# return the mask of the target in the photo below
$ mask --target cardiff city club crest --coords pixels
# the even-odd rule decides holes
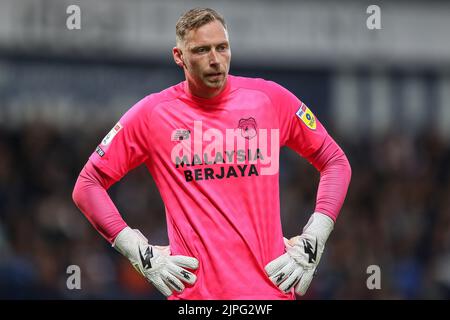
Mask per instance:
[[[238,127],[241,131],[241,135],[246,139],[250,139],[256,136],[257,132],[257,127],[256,120],[251,117],[246,119],[242,117],[239,121]]]

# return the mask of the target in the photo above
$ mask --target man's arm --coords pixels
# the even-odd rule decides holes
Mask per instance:
[[[318,189],[315,209],[301,235],[288,240],[284,239],[286,252],[273,260],[266,265],[265,270],[272,282],[284,292],[288,292],[295,287],[295,292],[303,296],[308,288],[321,257],[325,243],[333,229],[346,195],[351,175],[351,169],[348,161],[343,151],[329,135],[324,127],[309,108],[293,94],[278,84],[269,81],[264,83],[266,92],[271,100],[278,118],[280,131],[280,146],[287,146],[309,161],[320,173],[320,181]]]
[[[321,147],[314,153],[306,158],[320,173],[320,180],[318,188],[315,211],[327,215],[335,222],[345,199],[351,178],[351,167],[347,158],[343,151],[331,137],[327,134]]]
[[[198,260],[192,257],[171,255],[169,246],[155,246],[149,245],[147,240],[138,230],[134,230],[127,226],[107,192],[108,188],[116,181],[99,170],[89,160],[79,175],[73,191],[73,200],[89,221],[105,239],[111,243],[115,249],[129,259],[135,269],[140,273],[160,291],[166,296],[170,296],[174,291],[181,292],[185,287],[182,281],[189,284],[194,284],[196,280],[196,275],[185,269],[198,269]]]
[[[184,288],[182,281],[192,285],[196,280],[195,275],[186,269],[197,269],[198,265],[197,259],[190,257],[171,255],[169,246],[162,247],[149,245],[147,240],[138,230],[134,230],[127,226],[107,192],[107,189],[130,171],[148,160],[149,150],[149,143],[148,139],[152,109],[158,102],[156,98],[150,95],[142,99],[126,112],[105,137],[93,152],[78,178],[73,191],[73,200],[86,217],[104,238],[112,244],[115,249],[128,258],[136,270],[140,273],[160,291],[167,297],[175,291],[181,292]]]
[[[320,178],[315,211],[304,228],[302,234],[285,241],[286,253],[269,263],[265,268],[268,275],[274,284],[278,286],[283,292],[288,292],[295,286],[295,292],[303,296],[309,287],[323,252],[325,244],[332,230],[337,217],[344,201],[351,178],[351,167],[343,151],[328,134],[321,147],[307,159],[320,173]]]
[[[116,181],[96,168],[89,159],[80,173],[75,185],[72,196],[74,202],[89,221],[95,228],[106,240],[112,244],[117,235],[127,226],[107,192],[107,191]]]

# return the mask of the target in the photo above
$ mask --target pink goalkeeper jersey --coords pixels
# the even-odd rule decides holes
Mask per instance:
[[[279,186],[279,148],[286,145],[306,158],[319,149],[327,136],[327,132],[306,106],[287,90],[271,81],[233,76],[229,75],[226,86],[222,93],[212,99],[203,99],[190,95],[185,81],[158,93],[147,96],[129,110],[102,141],[90,158],[96,167],[114,179],[118,181],[130,170],[144,162],[155,181],[165,205],[169,240],[172,254],[192,256],[199,260],[199,269],[195,272],[198,278],[193,287],[187,287],[181,294],[175,293],[168,299],[295,299],[294,293],[284,294],[269,280],[264,270],[265,265],[285,252],[280,215]]]

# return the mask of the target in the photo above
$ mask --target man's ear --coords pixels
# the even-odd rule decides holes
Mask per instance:
[[[182,52],[180,48],[176,47],[174,47],[172,51],[174,60],[177,65],[182,68],[184,67],[184,62]]]

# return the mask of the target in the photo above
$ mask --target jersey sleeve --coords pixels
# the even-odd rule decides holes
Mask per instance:
[[[295,151],[303,157],[307,158],[316,152],[322,145],[328,134],[326,130],[308,107],[293,94],[288,90],[274,82],[268,81],[269,88],[269,92],[272,102],[275,106],[278,117],[280,132],[280,147],[287,146]]]
[[[120,180],[126,173],[146,161],[148,157],[148,146],[150,106],[148,96],[138,102],[124,114],[103,139],[89,158],[96,167],[116,181]]]

